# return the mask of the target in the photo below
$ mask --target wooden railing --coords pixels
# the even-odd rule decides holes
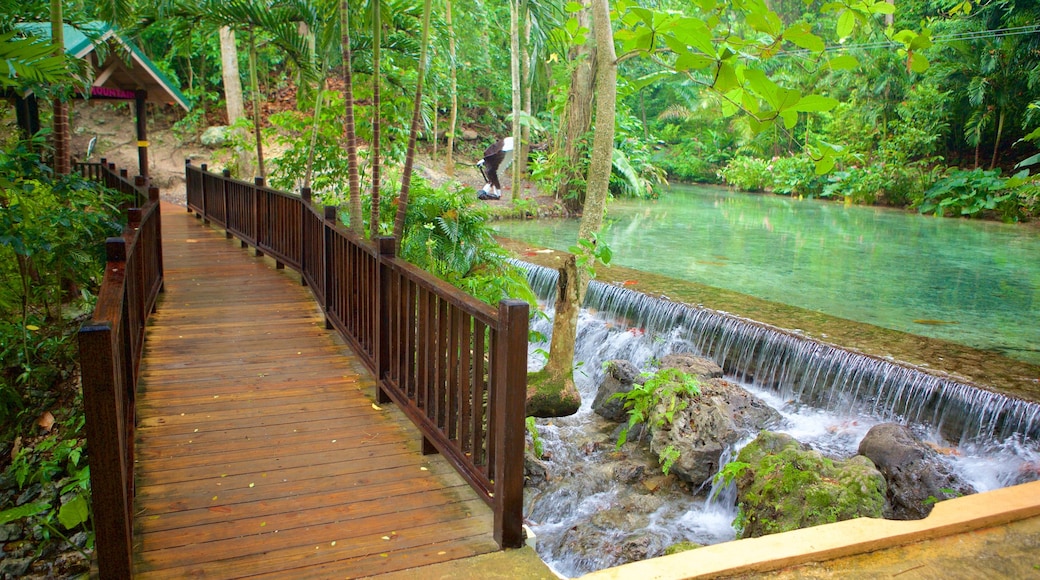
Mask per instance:
[[[147,319],[154,310],[157,298],[164,285],[158,188],[148,187],[144,178],[126,179],[126,172],[116,173],[114,167],[104,164],[78,164],[77,169],[86,176],[145,201],[142,207],[128,209],[128,224],[120,237],[109,238],[106,242],[107,264],[92,319],[81,327],[78,338],[91,473],[92,503],[96,536],[96,552],[101,578],[130,578],[132,574],[132,547],[133,527],[135,394]]]
[[[299,272],[324,310],[327,328],[336,329],[377,377],[379,402],[395,402],[423,434],[423,453],[440,452],[494,510],[494,537],[501,547],[518,547],[523,543],[522,510],[528,323],[528,304],[509,299],[492,308],[395,256],[395,239],[381,237],[374,243],[359,239],[338,222],[335,207],[315,207],[306,188],[298,196],[265,187],[260,179],[250,184],[194,166],[186,164],[188,211],[254,247],[258,255],[269,254],[279,267],[287,266]]]
[[[74,170],[85,177],[102,183],[108,188],[119,191],[127,196],[130,201],[128,207],[143,207],[147,202],[148,181],[146,177],[138,175],[130,178],[126,169],[117,170],[114,163],[110,163],[103,157],[99,163],[91,162],[75,162]]]

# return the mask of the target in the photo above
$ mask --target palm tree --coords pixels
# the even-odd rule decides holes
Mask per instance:
[[[344,83],[343,94],[345,103],[344,132],[348,161],[349,205],[348,211],[350,228],[358,235],[363,235],[363,222],[357,154],[357,142],[354,113],[352,59],[349,29],[349,6],[347,0],[341,0],[340,7],[340,19],[341,47],[343,59],[343,77]]]
[[[71,161],[68,105],[63,96],[59,94],[53,98],[53,123],[54,171],[60,175],[68,175],[71,171]],[[65,53],[64,42],[64,22],[61,0],[51,0],[51,18],[52,32],[51,37],[55,58],[64,58]]]
[[[393,232],[393,236],[399,240],[403,239],[405,222],[410,191],[411,177],[414,160],[416,141],[421,115],[422,96],[427,57],[427,50],[429,43],[429,35],[431,8],[431,0],[425,0],[424,4],[422,24],[422,38],[418,68],[418,76],[406,156],[402,176],[402,182]]]
[[[370,0],[372,26],[373,102],[372,125],[373,133],[370,156],[372,169],[371,202],[371,212],[369,233],[370,239],[378,236],[380,220],[380,199],[381,163],[380,152],[381,130],[381,118],[380,79],[381,59],[380,50],[382,26],[381,16],[382,4],[379,0]]]

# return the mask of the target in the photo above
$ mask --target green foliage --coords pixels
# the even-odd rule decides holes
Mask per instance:
[[[577,245],[569,247],[567,250],[576,256],[576,266],[585,270],[590,279],[595,277],[595,266],[598,262],[604,265],[609,265],[613,255],[611,248],[607,245],[605,241],[600,239],[597,234],[593,233],[591,239],[578,239]]]
[[[513,297],[534,303],[535,299],[523,273],[517,268],[507,262],[508,254],[494,239],[488,220],[488,211],[485,204],[474,203],[471,191],[464,187],[433,188],[422,178],[414,175],[405,225],[405,234],[399,249],[400,256],[487,303],[494,305],[501,299]],[[384,196],[381,214],[385,221],[380,230],[388,234],[396,207],[396,198]],[[364,215],[369,213],[366,207]]]
[[[765,191],[771,184],[771,176],[769,172],[769,164],[766,160],[747,156],[741,156],[731,159],[722,171],[722,176],[726,183],[743,191],[756,192]]]
[[[798,196],[811,197],[816,197],[822,192],[823,180],[815,171],[815,163],[809,158],[803,155],[775,158],[767,168],[772,177],[772,189],[775,193]]]
[[[868,459],[858,456],[843,462],[836,462],[815,451],[803,449],[799,443],[788,436],[764,432],[740,451],[734,468],[729,468],[738,483],[738,515],[734,524],[740,531],[740,538],[753,537],[860,517],[881,517],[885,501],[885,480]]]
[[[1009,220],[1018,218],[1018,208],[1015,197],[1007,186],[1007,180],[999,176],[999,170],[986,171],[981,169],[968,170],[952,169],[926,192],[918,209],[923,213],[934,213],[939,216],[948,215],[957,215],[965,217],[977,217],[987,212],[995,212]]]
[[[71,375],[75,357],[74,343],[66,316],[89,308],[104,269],[104,239],[119,233],[121,226],[114,220],[121,197],[75,175],[56,177],[22,142],[0,153],[0,273],[0,380],[0,422],[6,427],[4,435],[13,437],[20,423],[33,418],[55,399],[51,389],[56,381]]]
[[[687,398],[699,396],[700,391],[698,378],[677,369],[668,368],[646,375],[645,383],[635,385],[630,391],[613,395],[611,399],[621,400],[629,416],[629,421],[620,433],[617,445],[620,449],[627,441],[629,430],[642,423],[652,422],[652,427],[661,427],[672,423],[676,413],[685,409],[688,403]]]
[[[525,421],[526,431],[530,438],[532,451],[537,458],[542,458],[544,455],[544,447],[538,429],[535,417],[527,417]]]

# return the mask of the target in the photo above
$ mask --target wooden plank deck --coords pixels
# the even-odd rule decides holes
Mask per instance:
[[[257,258],[217,230],[205,227],[182,207],[163,204],[165,291],[149,328],[137,400],[135,534],[135,578],[231,577],[318,578],[372,576],[494,551],[491,510],[439,456],[421,456],[421,435],[395,408],[374,406],[374,379],[345,344],[326,328],[320,311],[295,274],[276,270],[272,261]]]

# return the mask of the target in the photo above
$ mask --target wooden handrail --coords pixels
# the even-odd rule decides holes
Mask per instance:
[[[271,255],[279,267],[287,266],[299,272],[325,313],[327,328],[337,330],[377,378],[379,402],[394,402],[422,432],[424,453],[440,453],[494,510],[494,537],[503,549],[523,545],[522,514],[528,324],[528,303],[506,299],[495,309],[397,257],[394,238],[380,238],[375,243],[361,239],[338,223],[335,207],[316,208],[306,187],[299,196],[269,188],[259,179],[250,184],[194,166],[186,161],[187,209],[206,222],[218,224],[246,245],[253,245],[258,255]]]
[[[99,572],[102,578],[122,579],[132,577],[132,556],[134,480],[133,471],[135,415],[134,401],[147,319],[153,311],[164,281],[161,242],[161,227],[158,189],[147,185],[147,179],[128,180],[126,174],[103,162],[99,164],[77,164],[77,169],[86,176],[148,201],[142,207],[128,209],[128,223],[120,236],[106,240],[106,268],[92,319],[81,327],[78,337],[87,435],[90,454],[92,498]]]

